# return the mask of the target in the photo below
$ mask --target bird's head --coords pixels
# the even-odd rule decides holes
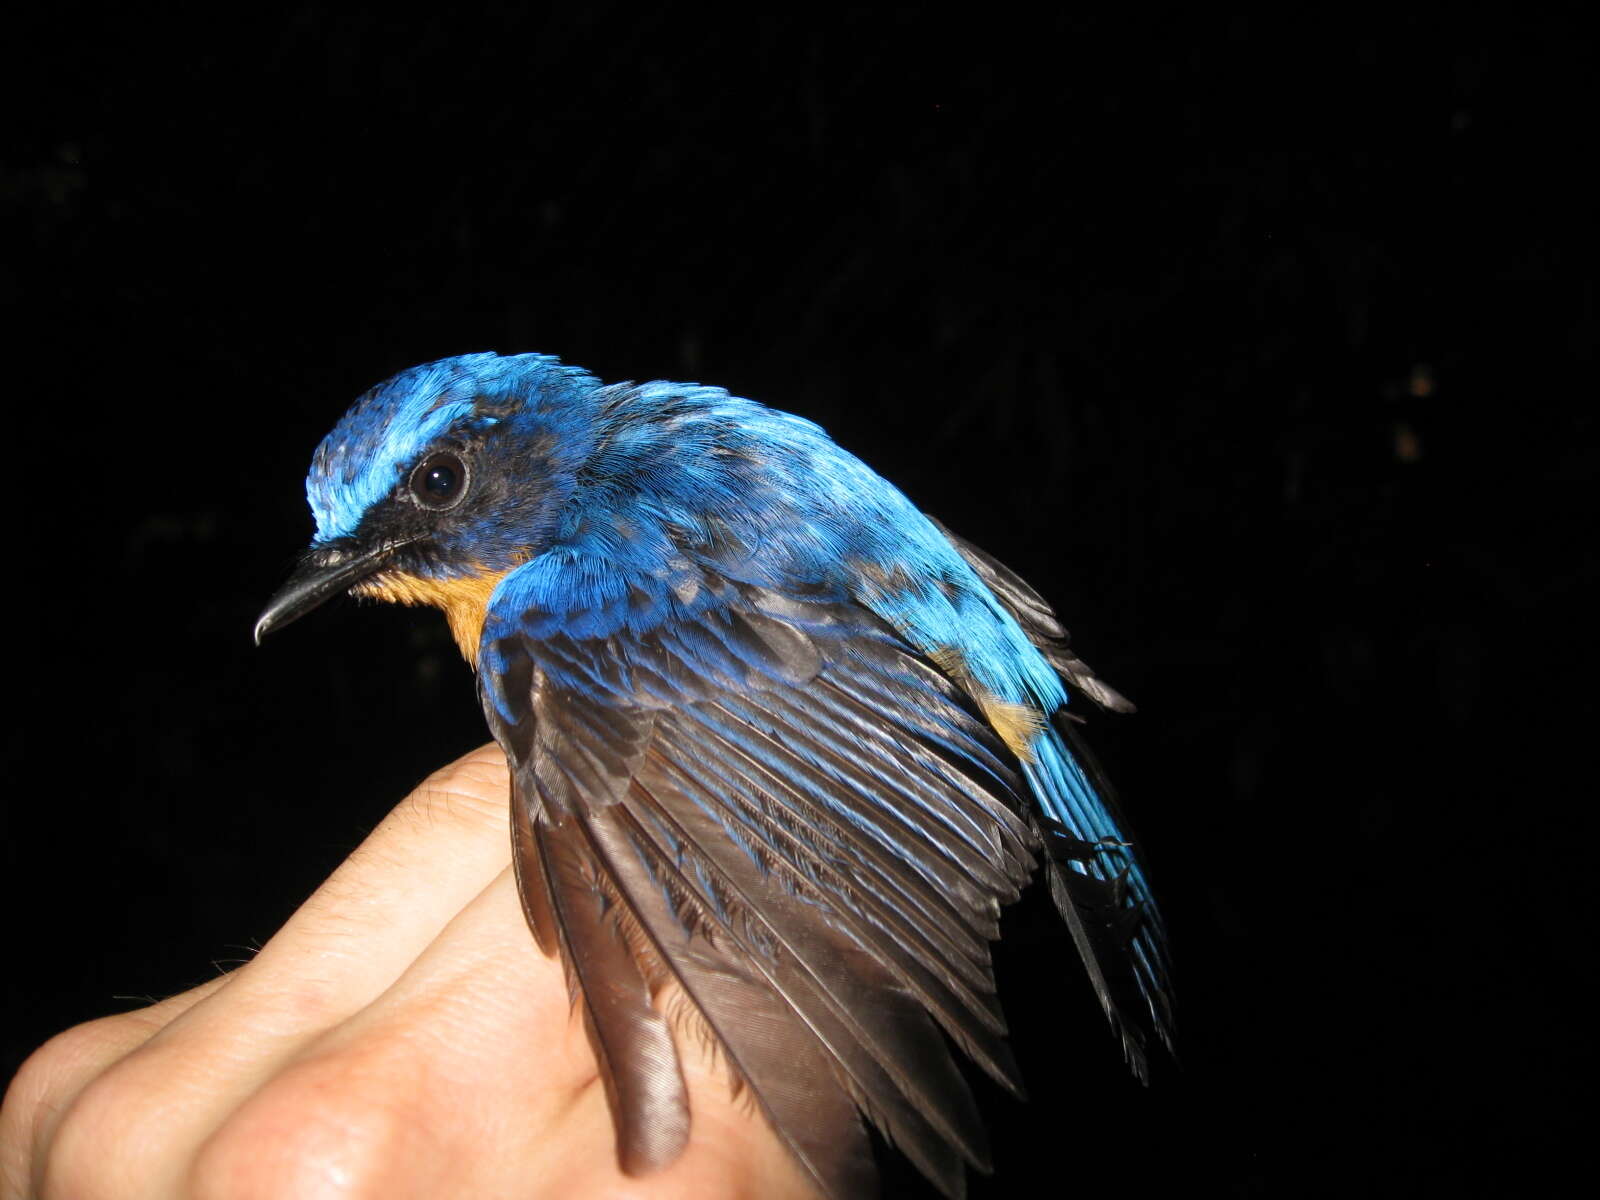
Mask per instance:
[[[297,570],[272,599],[255,626],[256,640],[310,611],[332,596],[345,591],[409,604],[430,603],[442,608],[466,657],[474,659],[487,598],[502,576],[548,544],[594,443],[594,417],[605,389],[587,373],[536,353],[505,357],[484,353],[450,358],[406,370],[365,393],[318,446],[307,481],[307,494],[316,522],[316,535]]]

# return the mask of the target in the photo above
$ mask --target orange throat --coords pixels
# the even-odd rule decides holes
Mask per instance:
[[[444,613],[452,634],[466,660],[475,667],[489,597],[507,572],[483,572],[477,574],[445,579],[427,578],[400,572],[384,572],[357,585],[352,591],[359,596],[410,606],[433,605]]]

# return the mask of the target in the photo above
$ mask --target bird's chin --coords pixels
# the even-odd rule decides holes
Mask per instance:
[[[439,578],[417,575],[393,569],[380,571],[350,587],[351,594],[361,598],[412,606],[428,605],[439,608],[445,615],[453,635],[468,663],[475,663],[490,596],[506,572],[480,569],[461,575]]]

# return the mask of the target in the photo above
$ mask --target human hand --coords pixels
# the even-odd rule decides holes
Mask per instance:
[[[691,1036],[677,1039],[694,1112],[690,1142],[679,1160],[653,1175],[631,1180],[616,1165],[612,1125],[593,1056],[558,963],[540,954],[523,920],[509,864],[508,779],[501,752],[487,745],[433,775],[396,808],[249,963],[224,977],[145,1009],[91,1021],[60,1034],[31,1056],[13,1080],[0,1113],[0,1196],[5,1200],[98,1200],[103,1197],[214,1200],[311,1200],[360,1197],[692,1197],[812,1195],[800,1172],[746,1096],[734,1098],[725,1068]]]

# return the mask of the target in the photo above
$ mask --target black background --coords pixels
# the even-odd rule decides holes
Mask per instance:
[[[312,448],[357,392],[410,363],[480,349],[552,351],[607,378],[711,382],[815,418],[932,512],[1015,567],[1056,602],[1086,659],[1142,706],[1136,718],[1095,718],[1090,731],[1136,815],[1178,940],[1183,1060],[1144,1091],[1130,1081],[1041,895],[1015,909],[1000,959],[1005,1002],[1034,1100],[1024,1107],[985,1089],[1000,1173],[979,1189],[1259,1195],[1525,1193],[1557,1168],[1591,1098],[1587,918],[1591,631],[1596,339],[1593,47],[1571,18],[1273,22],[1203,11],[1180,21],[1100,14],[1026,21],[885,5],[865,15],[707,17],[596,4],[403,19],[271,5],[212,27],[200,18],[54,11],[13,26],[0,194],[6,232],[9,680],[4,1073],[55,1029],[199,982],[251,953],[417,778],[486,738],[470,679],[435,615],[341,604],[255,650],[251,621],[310,534],[300,485]]]

